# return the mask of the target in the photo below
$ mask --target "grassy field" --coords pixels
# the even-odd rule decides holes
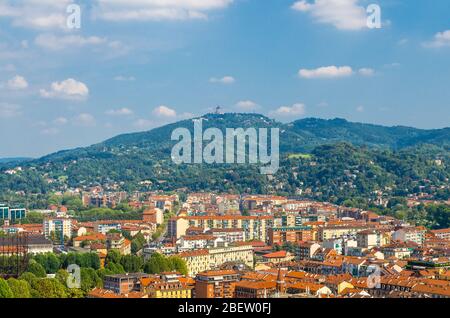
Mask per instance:
[[[302,154],[298,153],[300,154],[292,154],[288,155],[288,158],[291,159],[310,159],[313,157],[309,154]]]

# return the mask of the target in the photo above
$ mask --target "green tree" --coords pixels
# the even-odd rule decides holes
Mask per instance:
[[[16,298],[30,298],[31,296],[31,287],[29,283],[27,281],[23,280],[19,280],[14,278],[10,278],[7,282],[13,293],[15,299]]]
[[[32,282],[32,295],[37,298],[66,298],[67,296],[65,286],[56,279],[50,278],[45,278],[41,279],[37,279]]]
[[[144,264],[142,258],[138,256],[132,255],[126,255],[121,258],[121,264],[126,272],[130,273],[134,273],[139,272],[141,271]]]
[[[39,279],[33,273],[29,272],[24,272],[19,278],[19,280],[23,280],[27,282],[31,285],[34,280]]]
[[[85,293],[87,293],[96,287],[101,287],[102,283],[102,282],[97,273],[94,269],[90,268],[81,268],[81,290]]]
[[[109,270],[112,274],[124,274],[126,273],[122,265],[120,264],[118,264],[111,262],[105,266],[105,269]]]
[[[67,283],[67,278],[69,277],[69,273],[66,271],[68,270],[60,269],[56,272],[55,279],[57,279],[61,284],[66,285]]]
[[[42,277],[40,278],[46,277],[46,271],[44,267],[40,264],[35,261],[36,260],[31,260],[28,266],[27,271],[33,274],[37,277]]]
[[[121,259],[120,251],[113,249],[109,251],[108,252],[105,262],[107,264],[112,263],[119,264]]]
[[[177,256],[172,256],[168,258],[171,270],[176,271],[184,275],[187,275],[188,273],[188,268],[186,262],[181,258]]]
[[[13,292],[10,287],[6,280],[2,278],[0,278],[0,298],[13,298],[14,296]]]
[[[158,253],[154,253],[146,263],[145,262],[144,268],[144,272],[150,274],[158,274],[165,271],[170,271],[170,266],[169,262],[166,257]]]

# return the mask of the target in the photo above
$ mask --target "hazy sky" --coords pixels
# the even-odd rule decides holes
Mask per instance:
[[[0,157],[25,156],[39,156],[58,150],[96,143],[120,133],[145,130],[194,115],[202,115],[220,104],[226,111],[245,112],[259,112],[283,121],[309,117],[331,118],[340,117],[350,120],[389,125],[405,125],[423,128],[440,128],[450,125],[450,7],[447,0],[386,0],[377,2],[361,0],[104,0],[81,1],[63,0],[0,0]],[[368,29],[366,7],[375,2],[381,7],[382,29]],[[67,6],[74,3],[81,6],[81,29],[67,28]]]

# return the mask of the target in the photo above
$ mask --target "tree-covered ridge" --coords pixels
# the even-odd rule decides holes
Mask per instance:
[[[183,127],[193,130],[193,120],[186,120],[142,133],[122,135],[90,147],[59,152],[22,165],[22,170],[13,175],[0,173],[0,193],[11,191],[24,191],[28,193],[44,193],[53,190],[97,185],[117,185],[124,190],[171,190],[184,189],[192,191],[214,191],[242,193],[276,193],[292,195],[298,194],[305,197],[335,201],[356,197],[372,197],[377,190],[389,195],[403,195],[422,192],[434,194],[442,198],[448,198],[450,146],[449,129],[434,130],[430,131],[404,127],[389,127],[352,123],[339,119],[332,120],[306,119],[289,124],[283,124],[258,114],[211,114],[203,116],[203,128],[216,127],[223,131],[227,128],[280,127],[280,142],[281,156],[280,169],[276,175],[268,177],[259,173],[259,167],[252,165],[175,165],[170,158],[171,149],[176,142],[169,140],[174,128]]]

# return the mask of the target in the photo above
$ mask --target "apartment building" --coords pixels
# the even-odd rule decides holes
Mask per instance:
[[[242,229],[244,233],[244,241],[253,240],[267,242],[268,238],[267,234],[269,228],[271,228],[273,224],[273,216],[244,216],[238,215],[236,216],[189,216],[185,217],[188,222],[188,226],[185,227],[186,231],[188,227],[196,227],[204,229]],[[179,233],[178,228],[177,230],[177,236]]]
[[[357,233],[368,229],[368,226],[363,225],[359,226],[346,225],[342,226],[336,226],[332,225],[334,226],[327,226],[319,227],[318,230],[318,240],[321,241],[337,238],[339,238],[346,235],[356,235]]]
[[[44,234],[45,238],[53,240],[63,244],[65,239],[70,239],[72,236],[72,220],[69,218],[48,218],[43,220],[43,226]]]
[[[403,228],[398,230],[393,233],[392,238],[394,240],[402,242],[408,242],[406,241],[417,243],[415,244],[421,245],[424,243],[425,239],[425,230],[412,227],[410,228]]]
[[[240,279],[239,273],[233,270],[219,270],[215,271],[208,271],[202,272],[197,275],[195,279],[195,290],[196,298],[233,298],[236,284]]]
[[[178,256],[185,260],[188,268],[188,272],[189,276],[193,277],[201,272],[216,269],[226,263],[239,263],[244,264],[250,268],[254,267],[253,258],[253,246],[249,244],[238,244],[234,245],[204,249],[200,249],[179,253]]]
[[[275,227],[269,228],[268,233],[268,244],[273,246],[274,245],[282,245],[287,242],[294,243],[303,242],[313,240],[314,235],[313,231],[311,227],[301,226],[289,227],[283,226],[285,227]]]

